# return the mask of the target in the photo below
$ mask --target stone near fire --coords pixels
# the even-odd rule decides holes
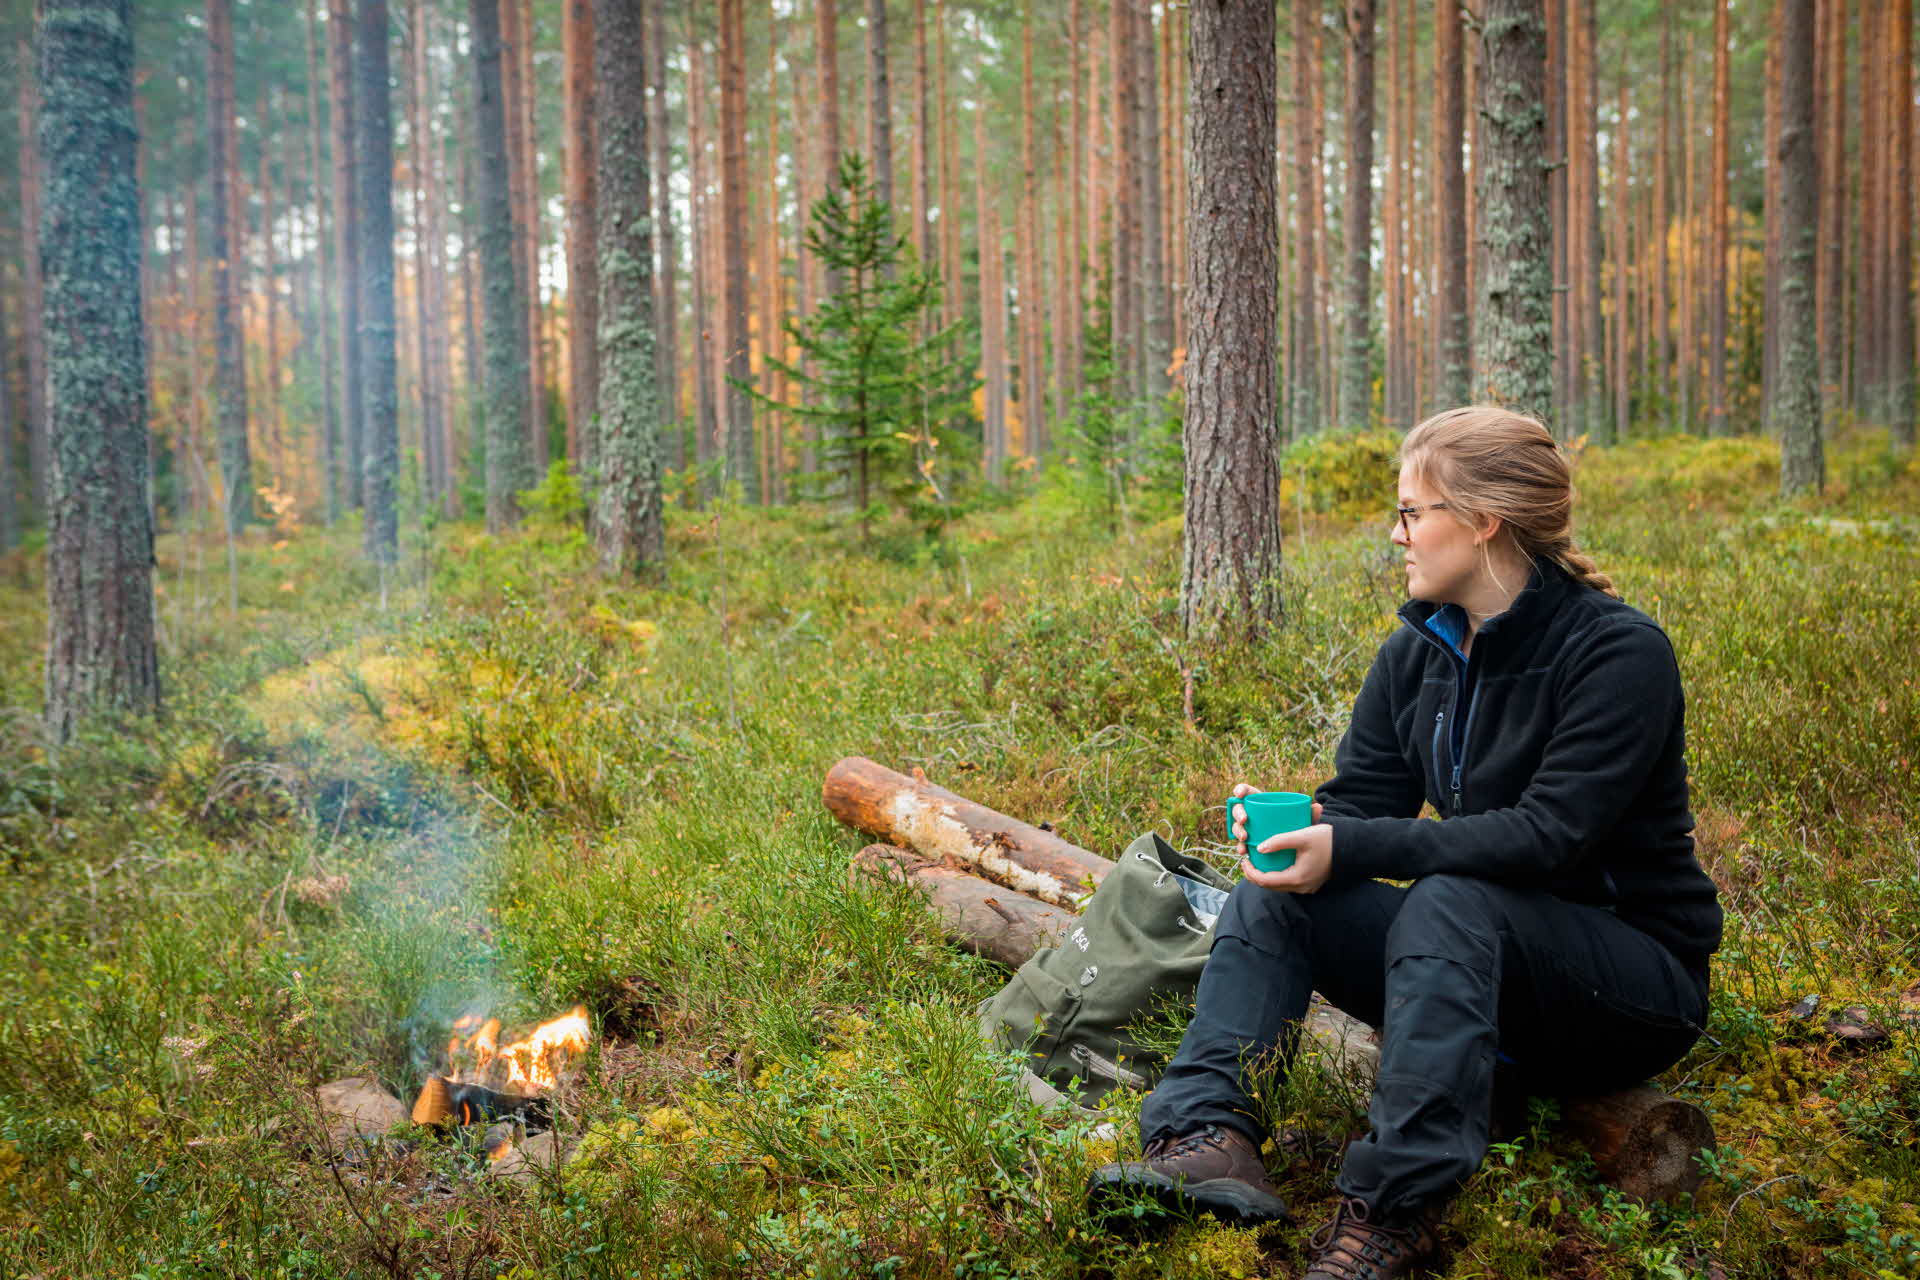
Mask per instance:
[[[339,1145],[356,1138],[380,1135],[408,1120],[408,1111],[402,1102],[369,1077],[354,1076],[319,1085],[316,1091],[316,1101],[332,1138]]]

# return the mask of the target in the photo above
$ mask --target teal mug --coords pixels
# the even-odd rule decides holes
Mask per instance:
[[[1237,804],[1245,808],[1248,856],[1255,868],[1264,871],[1282,871],[1292,866],[1296,856],[1294,850],[1282,850],[1270,853],[1259,853],[1256,846],[1271,836],[1312,826],[1312,797],[1306,794],[1290,792],[1254,792],[1227,799],[1227,826],[1230,839],[1233,822],[1233,806]]]

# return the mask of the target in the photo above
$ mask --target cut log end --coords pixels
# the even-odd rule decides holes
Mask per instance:
[[[1696,1156],[1714,1146],[1716,1139],[1710,1119],[1701,1108],[1646,1085],[1612,1094],[1567,1100],[1564,1108],[1569,1129],[1588,1147],[1603,1182],[1643,1201],[1669,1201],[1698,1189],[1704,1175]]]

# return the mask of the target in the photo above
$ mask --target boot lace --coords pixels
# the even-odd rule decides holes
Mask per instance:
[[[1146,1146],[1142,1152],[1147,1158],[1155,1159],[1173,1158],[1193,1152],[1203,1147],[1219,1145],[1221,1135],[1217,1125],[1208,1125],[1204,1129],[1176,1138],[1157,1139]]]
[[[1396,1265],[1420,1250],[1422,1232],[1417,1222],[1397,1226],[1373,1220],[1369,1205],[1351,1196],[1341,1202],[1332,1221],[1314,1234],[1308,1245],[1316,1255],[1307,1275],[1327,1275],[1343,1280],[1377,1280],[1392,1273]]]

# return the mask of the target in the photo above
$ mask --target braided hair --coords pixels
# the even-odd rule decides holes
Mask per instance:
[[[1567,456],[1539,420],[1496,406],[1476,405],[1442,411],[1416,425],[1401,442],[1400,463],[1422,477],[1446,501],[1448,514],[1472,527],[1488,516],[1498,517],[1523,554],[1556,562],[1577,582],[1618,599],[1620,594],[1613,581],[1574,541],[1571,515],[1575,496]]]

